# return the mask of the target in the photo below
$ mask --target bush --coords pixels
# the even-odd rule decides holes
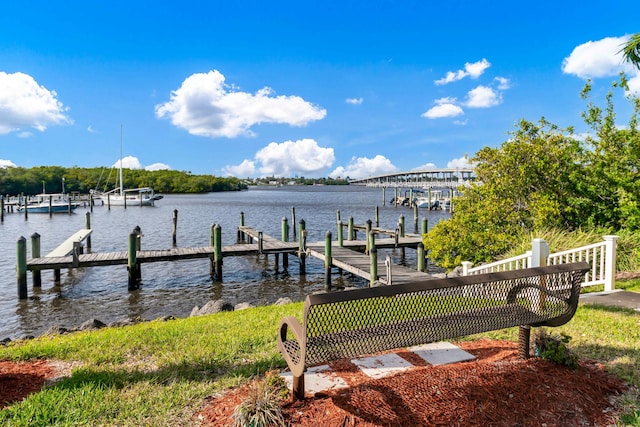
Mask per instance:
[[[233,427],[250,427],[285,426],[284,420],[280,404],[282,400],[288,396],[288,390],[283,378],[273,371],[268,371],[263,380],[255,382],[251,387],[248,395],[242,403],[235,408],[233,416],[234,420]]]
[[[571,369],[577,369],[578,365],[578,356],[568,349],[566,345],[571,339],[571,337],[565,334],[559,335],[549,335],[544,329],[540,329],[536,333],[534,340],[534,354],[546,360],[569,367]]]

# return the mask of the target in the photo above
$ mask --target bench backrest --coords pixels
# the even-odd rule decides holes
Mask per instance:
[[[491,273],[469,276],[428,280],[409,284],[386,286],[312,295],[306,297],[304,311],[304,333],[307,339],[353,330],[372,330],[382,325],[388,331],[395,324],[406,324],[415,320],[435,318],[437,327],[445,329],[439,335],[451,338],[519,325],[517,320],[505,326],[504,320],[496,317],[501,316],[498,307],[513,306],[530,315],[522,320],[520,324],[535,326],[557,326],[570,320],[576,310],[583,277],[590,267],[587,263],[581,262],[511,271]],[[463,325],[450,326],[452,320]],[[436,320],[441,318],[445,324],[441,325]],[[469,323],[479,323],[475,326],[467,327]],[[398,328],[402,333],[406,333],[406,328]]]

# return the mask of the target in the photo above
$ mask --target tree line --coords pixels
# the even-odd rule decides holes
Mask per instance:
[[[57,193],[62,191],[63,180],[65,192],[76,192],[85,194],[94,189],[105,191],[115,188],[118,170],[114,168],[109,169],[102,167],[90,168],[50,166],[39,166],[30,168],[16,167],[0,168],[0,194],[9,195],[25,194],[29,195],[41,193],[44,189],[48,193]],[[241,180],[233,177],[219,177],[211,175],[194,175],[189,172],[170,170],[149,171],[141,169],[127,169],[124,175],[123,188],[152,187],[156,193],[200,193],[224,191],[235,191],[247,189],[247,185]]]

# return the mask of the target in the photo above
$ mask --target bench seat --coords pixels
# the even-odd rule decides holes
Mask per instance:
[[[587,263],[576,263],[444,279],[436,279],[413,283],[311,295],[306,297],[302,324],[294,317],[287,317],[281,320],[278,346],[294,376],[294,396],[304,398],[304,371],[309,367],[334,360],[367,355],[382,351],[418,345],[517,326],[526,331],[525,343],[521,343],[521,349],[526,345],[526,358],[528,354],[529,327],[562,325],[570,320],[576,311],[582,280],[589,267]]]

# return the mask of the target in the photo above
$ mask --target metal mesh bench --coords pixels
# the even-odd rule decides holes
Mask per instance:
[[[522,357],[529,357],[530,327],[547,326],[559,326],[569,321],[576,311],[583,277],[590,267],[585,262],[443,279],[436,279],[401,285],[385,286],[306,296],[302,325],[295,317],[282,318],[278,339],[278,347],[293,374],[293,393],[296,398],[304,398],[304,373],[308,367],[334,360],[353,357],[512,327],[520,326],[520,352]]]

